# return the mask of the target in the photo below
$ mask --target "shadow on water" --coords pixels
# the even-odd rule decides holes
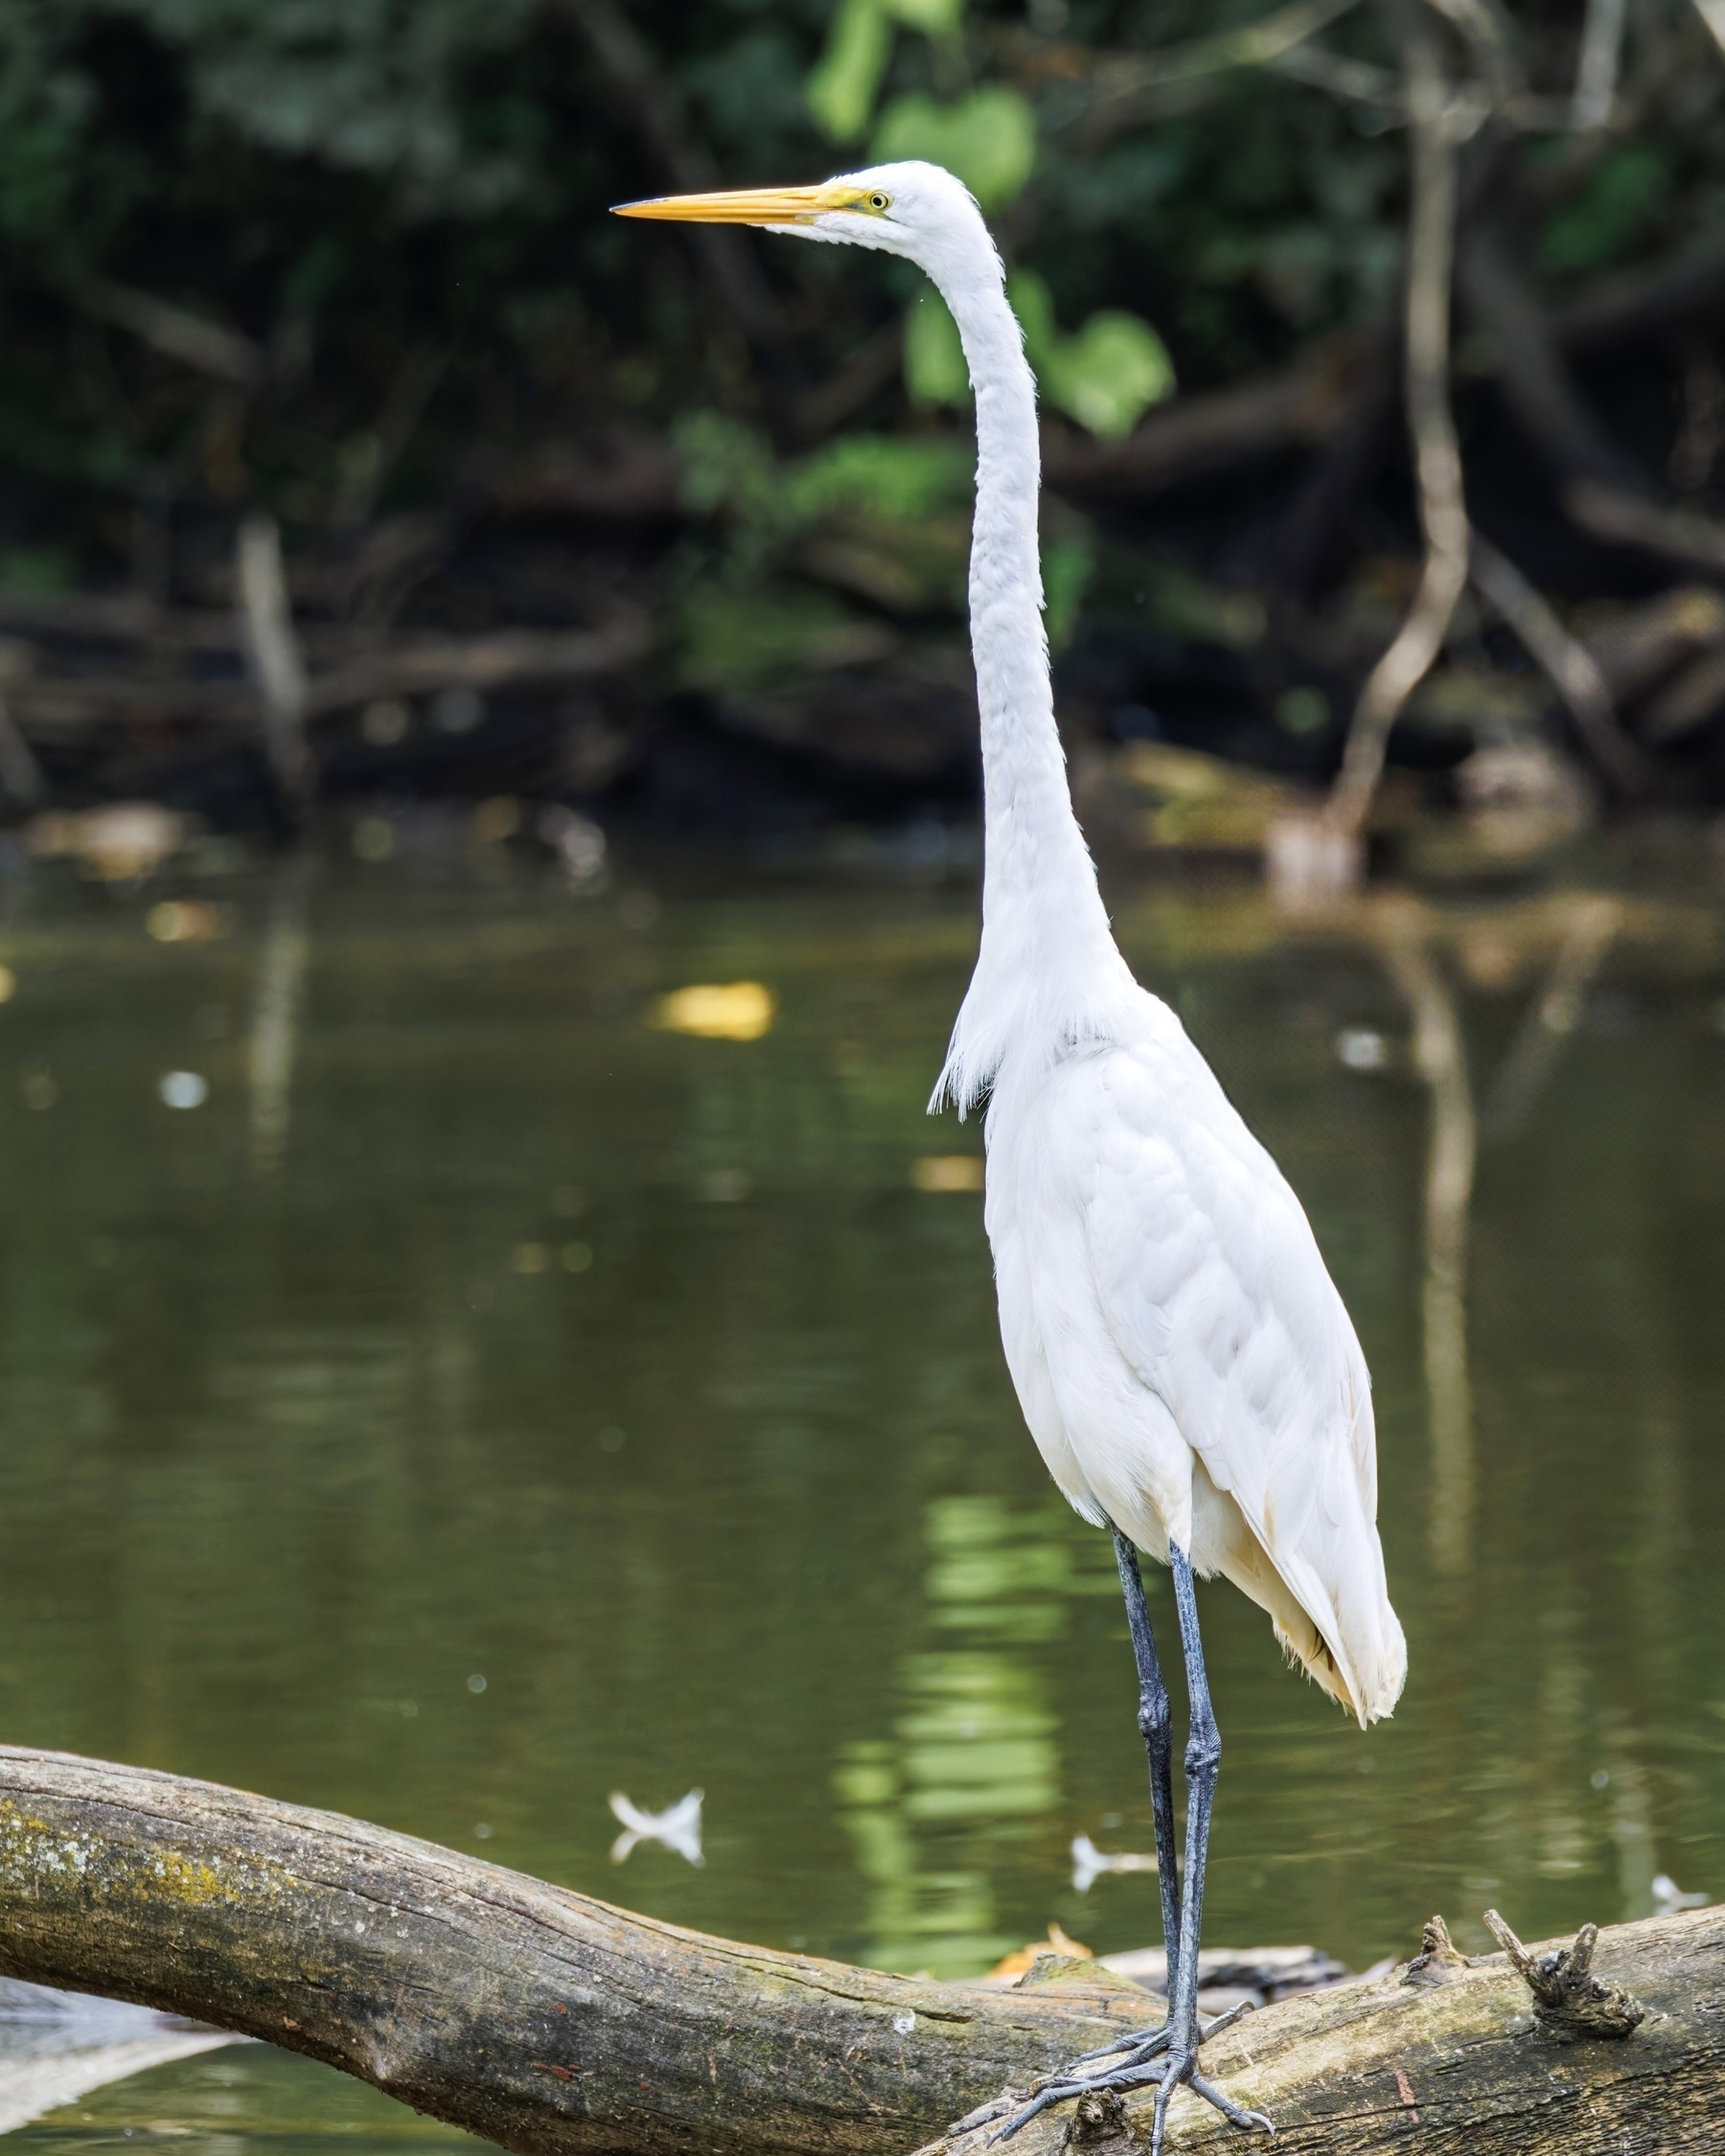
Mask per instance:
[[[643,861],[584,899],[500,860],[426,869],[327,861],[165,893],[114,894],[44,874],[12,885],[0,922],[0,1142],[9,1199],[0,1225],[0,1729],[7,1739],[116,1756],[351,1811],[705,1929],[941,1975],[971,1974],[1054,1922],[1101,1952],[1157,1941],[1157,1884],[1147,1873],[1073,1878],[1074,1837],[1117,1853],[1149,1846],[1130,1656],[1106,1544],[1052,1497],[1003,1375],[974,1176],[978,1132],[922,1114],[974,942],[969,888],[707,874]],[[1263,1619],[1229,1590],[1204,1591],[1225,1754],[1208,1932],[1217,1943],[1310,1940],[1358,1966],[1409,1946],[1434,1908],[1474,1947],[1492,1901],[1529,1937],[1651,1908],[1661,1880],[1725,1893],[1725,1688],[1711,1643],[1725,1626],[1717,1535],[1725,1381],[1725,1044],[1711,906],[1565,898],[1278,924],[1254,890],[1127,892],[1118,926],[1139,975],[1171,999],[1305,1200],[1376,1373],[1387,1559],[1411,1642],[1412,1681],[1395,1721],[1365,1737],[1282,1666]],[[96,2094],[18,2139],[76,2148],[152,2122],[246,2148],[446,2135],[335,2077],[254,2047],[189,2060]],[[613,1866],[612,1790],[653,1812],[703,1789],[703,1866],[648,1840]],[[678,987],[745,982],[772,993],[661,1006]]]

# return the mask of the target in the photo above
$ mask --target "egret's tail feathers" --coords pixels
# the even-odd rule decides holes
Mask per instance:
[[[1381,1632],[1386,1649],[1370,1680],[1363,1679],[1358,1664],[1346,1669],[1320,1629],[1299,1606],[1295,1629],[1291,1629],[1272,1611],[1273,1630],[1285,1654],[1365,1727],[1392,1713],[1406,1675],[1406,1647],[1402,1630],[1392,1609],[1385,1603]]]
[[[1407,1663],[1405,1638],[1389,1597],[1375,1527],[1345,1482],[1333,1504],[1316,1504],[1297,1537],[1256,1532],[1231,1499],[1216,1509],[1232,1515],[1230,1531],[1210,1558],[1218,1570],[1269,1615],[1278,1642],[1324,1691],[1365,1725],[1391,1714],[1404,1686]],[[1217,1515],[1205,1503],[1202,1509],[1213,1523]]]

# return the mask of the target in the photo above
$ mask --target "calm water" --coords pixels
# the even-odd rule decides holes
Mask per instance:
[[[1116,1876],[1073,1892],[1070,1842],[1149,1847],[1129,1652],[1105,1543],[1052,1497],[1003,1375],[977,1196],[916,1188],[918,1158],[977,1150],[977,1133],[921,1112],[973,948],[968,883],[702,874],[638,859],[599,897],[571,897],[528,863],[448,860],[165,883],[126,897],[43,873],[0,892],[0,954],[18,983],[0,1014],[0,1736],[207,1777],[352,1812],[701,1928],[943,1976],[976,1972],[1055,1920],[1101,1952],[1159,1938],[1155,1879]],[[1620,946],[1517,1135],[1481,1152],[1464,1386],[1450,1367],[1436,1449],[1420,1314],[1426,1091],[1406,1065],[1407,1018],[1372,952],[1344,937],[1280,938],[1252,893],[1121,891],[1120,932],[1142,976],[1172,999],[1305,1200],[1376,1372],[1389,1574],[1411,1639],[1412,1681],[1395,1721],[1365,1737],[1281,1663],[1265,1620],[1224,1585],[1203,1594],[1225,1747],[1207,1936],[1215,1943],[1310,1940],[1358,1965],[1410,1946],[1434,1908],[1471,1944],[1492,1901],[1527,1935],[1650,1910],[1655,1874],[1725,1895],[1725,1575],[1718,1562],[1725,1376],[1725,1052],[1709,902]],[[74,2150],[176,2126],[224,2152],[459,2139],[322,2070],[261,2050],[214,2053],[104,2093],[18,2139]],[[1453,962],[1482,1095],[1537,980],[1513,934],[1481,917]],[[684,1037],[643,1022],[664,991],[747,978],[771,986],[778,1022],[750,1042]],[[609,1791],[653,1808],[706,1791],[705,1867],[649,1845],[614,1867]],[[218,904],[219,936],[164,945],[145,926],[163,896]],[[201,1106],[164,1106],[164,1073],[204,1078]]]

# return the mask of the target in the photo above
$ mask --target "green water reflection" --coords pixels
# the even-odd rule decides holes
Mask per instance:
[[[978,1143],[921,1112],[973,946],[969,890],[712,876],[638,861],[610,893],[580,900],[519,870],[459,864],[243,877],[215,888],[229,932],[201,944],[150,941],[148,904],[48,878],[15,879],[0,899],[0,957],[18,980],[0,1016],[0,1733],[347,1809],[701,1928],[946,1976],[973,1972],[1055,1920],[1101,1951],[1158,1939],[1156,1880],[1126,1874],[1073,1891],[1070,1842],[1149,1847],[1129,1651],[1106,1543],[1052,1499],[1001,1368],[977,1197],[913,1187],[914,1161]],[[1225,1743],[1208,1930],[1216,1943],[1310,1940],[1358,1965],[1408,1946],[1434,1908],[1471,1944],[1492,1901],[1528,1936],[1650,1908],[1656,1875],[1725,1893],[1725,1578],[1717,1560],[1725,1381],[1725,1056],[1710,932],[1621,952],[1519,1133],[1482,1154],[1467,1305],[1471,1427],[1460,1528],[1434,1553],[1435,1461],[1421,1326],[1425,1089],[1406,1067],[1407,1016],[1371,951],[1334,939],[1277,940],[1254,896],[1128,895],[1121,932],[1143,976],[1169,995],[1305,1198],[1377,1376],[1387,1556],[1413,1659],[1402,1710],[1367,1738],[1283,1668],[1263,1619],[1225,1587],[1203,1592]],[[300,2061],[223,2052],[106,2092],[18,2139],[81,2148],[174,2122],[230,2155],[338,2136],[349,2145],[441,2133]],[[691,1040],[642,1022],[662,990],[748,978],[772,986],[781,1015],[764,1040]],[[652,1809],[706,1791],[704,1867],[648,1844],[613,1867],[611,1789]],[[1527,986],[1466,994],[1469,1057],[1502,1058]],[[1349,1068],[1335,1050],[1346,1028],[1382,1033],[1386,1067]],[[196,1110],[163,1105],[164,1073],[208,1081]]]

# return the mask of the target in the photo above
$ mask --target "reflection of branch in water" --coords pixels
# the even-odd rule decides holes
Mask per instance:
[[[1525,1127],[1536,1099],[1583,1015],[1587,990],[1607,957],[1622,926],[1624,908],[1615,898],[1599,897],[1581,900],[1553,957],[1547,978],[1530,1005],[1491,1085],[1482,1114],[1483,1133],[1489,1142],[1517,1136]]]
[[[309,954],[307,917],[308,861],[297,856],[284,865],[276,886],[263,950],[253,1011],[249,1057],[251,1160],[255,1171],[268,1175],[280,1167],[285,1157],[291,1112],[291,1084],[299,1015]]]
[[[1422,1301],[1424,1354],[1434,1452],[1431,1540],[1434,1562],[1440,1573],[1460,1574],[1469,1564],[1475,1474],[1466,1333],[1465,1282],[1468,1218],[1476,1158],[1475,1119],[1459,1014],[1453,993],[1419,936],[1416,920],[1397,918],[1391,923],[1383,944],[1386,964],[1413,1017],[1414,1064],[1431,1090],[1433,1112],[1425,1188],[1425,1278]]]

